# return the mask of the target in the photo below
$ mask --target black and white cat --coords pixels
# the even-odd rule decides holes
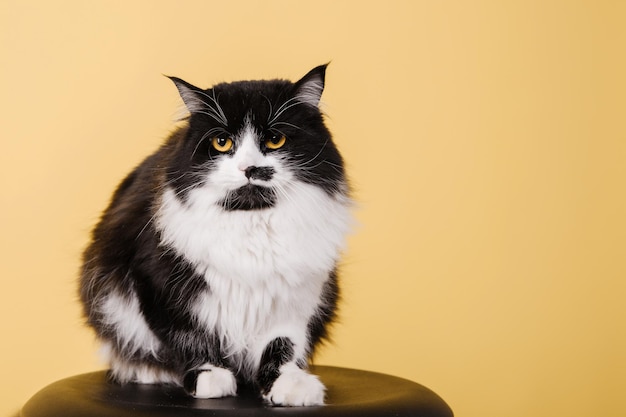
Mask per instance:
[[[342,159],[325,124],[318,104],[324,88],[326,65],[316,67],[296,83],[280,80],[222,83],[204,91],[177,78],[172,78],[190,114],[186,125],[173,133],[166,142],[122,181],[92,234],[92,240],[85,252],[79,291],[88,323],[94,327],[108,357],[113,378],[120,382],[181,384],[189,394],[201,399],[235,395],[238,383],[254,383],[269,404],[291,406],[323,404],[325,389],[317,377],[307,372],[308,362],[317,344],[327,336],[327,327],[334,319],[338,298],[337,265],[351,221],[349,192]]]

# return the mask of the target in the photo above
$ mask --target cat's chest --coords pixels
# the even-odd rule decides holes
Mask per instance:
[[[302,186],[300,190],[268,210],[225,211],[218,206],[193,195],[185,202],[177,198],[170,189],[164,192],[156,220],[163,242],[194,265],[198,273],[216,275],[242,283],[253,284],[279,280],[289,285],[294,285],[327,273],[333,269],[344,242],[350,219],[347,207],[340,201],[316,190],[315,187]]]

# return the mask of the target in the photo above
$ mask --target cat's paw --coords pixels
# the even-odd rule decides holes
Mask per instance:
[[[286,365],[281,368],[281,374],[273,384],[269,392],[263,395],[264,400],[272,405],[281,406],[315,406],[324,404],[325,387],[320,381],[317,376],[310,374],[294,365]]]
[[[218,398],[236,395],[237,386],[235,377],[232,372],[226,369],[212,366],[204,366],[199,369],[193,370],[186,373],[184,379],[184,387],[187,392],[194,397],[203,399],[210,398]]]

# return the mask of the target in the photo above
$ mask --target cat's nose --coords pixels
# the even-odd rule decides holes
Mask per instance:
[[[272,167],[266,167],[248,166],[243,171],[247,179],[256,179],[260,180],[267,181],[271,180],[275,171]]]
[[[247,167],[243,170],[245,174],[246,178],[250,179],[250,178],[254,176],[254,174],[257,169],[257,167],[255,166],[251,166]]]

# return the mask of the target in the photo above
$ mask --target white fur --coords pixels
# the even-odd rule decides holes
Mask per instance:
[[[265,157],[260,151],[256,142],[256,135],[253,128],[248,123],[239,138],[240,143],[235,156],[229,159],[226,159],[222,165],[223,168],[221,172],[229,171],[236,175],[235,182],[243,182],[244,185],[247,181],[241,178],[241,174],[232,169],[234,164],[239,171],[244,172],[249,166],[261,166],[266,164]],[[259,183],[263,181],[255,181]]]
[[[267,287],[260,287],[255,290],[224,279],[211,280],[215,283],[222,281],[220,285],[212,285],[213,291],[202,294],[198,299],[195,306],[196,317],[208,327],[218,329],[222,337],[222,345],[231,361],[239,367],[239,372],[249,377],[253,376],[259,363],[264,350],[268,343],[279,337],[288,337],[294,344],[294,356],[298,358],[304,357],[307,344],[306,331],[309,318],[313,313],[316,306],[319,294],[312,294],[311,288],[292,290],[288,297],[272,294]]]
[[[285,406],[312,406],[324,404],[325,389],[324,385],[320,382],[317,376],[309,374],[292,363],[288,363],[280,368],[280,375],[273,385],[269,393],[263,395],[264,400],[274,405]]]
[[[117,356],[110,342],[104,342],[101,349],[101,353],[104,359],[110,364],[111,370],[116,380],[123,382],[134,382],[148,384],[170,383],[169,384],[181,385],[180,376],[158,367],[147,364],[143,364],[131,363]]]
[[[133,354],[139,352],[157,357],[160,346],[160,342],[150,329],[140,311],[139,302],[134,294],[128,298],[114,292],[107,295],[99,307],[104,323],[108,326],[114,327],[119,338],[120,347],[128,353]],[[104,342],[101,351],[102,358],[110,364],[111,369],[117,380],[124,382],[136,382],[149,384],[160,383],[169,383],[180,384],[179,377],[163,369],[146,364],[129,363],[117,355],[110,342]]]
[[[232,396],[236,394],[237,386],[236,380],[232,372],[226,369],[217,367],[207,364],[200,368],[204,371],[198,374],[195,391],[192,395],[197,398],[220,398],[226,396]]]
[[[180,200],[172,189],[166,189],[163,194],[159,212],[156,217],[157,227],[162,231],[164,243],[172,246],[177,253],[193,263],[203,274],[213,269],[217,274],[245,285],[256,286],[262,281],[284,281],[292,285],[305,281],[312,275],[324,274],[333,268],[345,243],[345,236],[351,223],[347,200],[340,197],[331,197],[317,187],[308,184],[296,182],[279,185],[282,189],[276,206],[265,210],[227,212],[216,204],[224,197],[225,192],[215,192],[225,185],[212,185],[210,179],[205,186],[191,191],[185,204]],[[286,175],[277,170],[275,177]],[[244,181],[233,188],[244,185]]]
[[[134,353],[140,351],[144,353],[150,353],[155,357],[160,347],[160,342],[150,329],[143,316],[140,310],[139,303],[135,295],[129,297],[125,297],[114,292],[107,295],[99,307],[101,313],[105,324],[116,328],[116,332],[121,342],[122,349]]]

